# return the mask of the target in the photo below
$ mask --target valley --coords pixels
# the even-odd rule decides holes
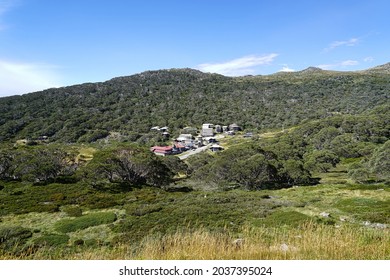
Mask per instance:
[[[388,65],[356,72],[339,72],[316,69],[264,76],[226,77],[190,69],[178,69],[150,71],[132,76],[115,78],[106,82],[78,85],[0,99],[0,259],[342,259],[390,259],[390,125],[388,96],[390,84]],[[177,152],[187,145],[189,150]]]

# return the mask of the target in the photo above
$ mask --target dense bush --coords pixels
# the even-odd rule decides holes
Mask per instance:
[[[39,246],[46,246],[55,247],[65,245],[67,244],[70,238],[66,235],[52,234],[48,234],[50,235],[44,235],[40,237],[36,238],[32,241],[34,245]]]
[[[32,231],[28,229],[19,226],[16,226],[12,227],[0,227],[0,248],[5,249],[12,249],[17,246],[19,246],[25,244],[27,240],[31,237],[32,237]]]
[[[249,143],[239,144],[232,147],[222,153],[217,154],[213,157],[205,153],[195,156],[189,160],[189,168],[193,173],[192,177],[195,179],[213,182],[222,186],[237,184],[249,190],[269,188],[280,188],[297,184],[304,184],[311,183],[311,175],[308,169],[304,165],[303,154],[305,150],[300,151],[292,148],[295,144],[292,138],[290,144],[282,143],[268,143],[261,140],[253,140]]]
[[[168,184],[172,178],[174,174],[164,163],[161,159],[145,148],[133,145],[129,145],[111,149],[103,150],[97,152],[92,160],[85,169],[85,177],[93,181],[106,180],[112,183],[120,183],[127,184],[131,186],[138,186],[147,184],[153,186],[162,186]]]
[[[34,182],[45,182],[53,180],[60,176],[65,176],[73,174],[77,166],[74,161],[75,156],[74,151],[70,150],[66,151],[62,148],[55,146],[49,145],[47,146],[25,147],[21,147],[17,149],[4,149],[0,150],[0,179],[11,180],[18,180]]]
[[[82,209],[78,206],[65,206],[63,209],[63,210],[68,216],[73,217],[78,217],[82,216]]]

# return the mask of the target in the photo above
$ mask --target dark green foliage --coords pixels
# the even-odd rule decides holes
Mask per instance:
[[[161,159],[146,149],[138,146],[133,145],[131,146],[125,146],[112,149],[98,151],[92,160],[87,166],[85,170],[85,177],[94,181],[103,180],[107,180],[112,183],[120,183],[127,184],[130,186],[138,186],[146,184],[153,186],[162,186],[168,184],[173,176],[172,171],[165,165]]]
[[[187,160],[188,166],[188,171],[191,173],[205,166],[210,162],[213,160],[213,156],[205,152],[201,152],[203,153],[200,153],[188,158]]]
[[[66,235],[52,234],[47,234],[49,235],[44,235],[35,239],[32,241],[34,245],[41,247],[42,246],[56,247],[59,246],[67,245],[68,242],[70,238]]]
[[[310,182],[311,180],[311,176],[310,172],[306,169],[305,170],[304,165],[302,161],[292,159],[288,159],[288,160],[282,162],[283,167],[281,172],[284,179],[288,184],[306,184]]]
[[[106,136],[110,132],[115,131],[143,143],[151,141],[155,143],[161,141],[150,135],[143,139],[141,135],[148,134],[151,127],[157,125],[161,126],[168,125],[173,132],[178,132],[185,126],[199,127],[202,123],[210,122],[224,124],[238,123],[246,129],[280,128],[295,125],[307,119],[318,119],[341,113],[359,113],[382,104],[386,104],[390,85],[389,74],[378,72],[362,72],[358,73],[322,71],[318,73],[301,72],[278,75],[230,78],[214,74],[206,74],[192,69],[174,69],[172,70],[151,71],[127,77],[116,78],[103,83],[89,83],[0,99],[0,141],[12,139],[36,139],[42,136],[48,136],[51,141],[69,142],[86,141],[95,141]],[[381,136],[374,132],[370,137],[382,142]],[[361,131],[367,129],[362,126]]]
[[[265,217],[276,208],[281,206],[280,201],[273,199],[266,199],[262,198],[263,192],[252,192],[236,190],[227,192],[213,192],[201,193],[197,192],[181,193],[169,193],[159,194],[158,189],[152,189],[147,192],[147,189],[142,189],[133,194],[139,198],[125,206],[127,216],[121,220],[117,222],[113,228],[114,232],[121,234],[116,241],[121,242],[133,242],[142,240],[146,233],[174,233],[179,229],[194,230],[204,227],[212,231],[236,230],[248,222],[259,217]]]
[[[109,134],[110,133],[106,130],[97,130],[93,131],[89,131],[78,139],[78,142],[88,142],[86,143],[94,142],[100,139],[107,137]]]
[[[67,206],[63,208],[63,210],[68,216],[73,217],[78,217],[82,216],[82,209],[78,206]]]
[[[272,213],[265,218],[257,220],[256,223],[259,226],[275,227],[284,226],[284,225],[289,226],[296,227],[304,224],[305,223],[315,221],[311,217],[296,211],[277,211]]]
[[[356,182],[362,183],[367,182],[371,180],[389,182],[390,178],[390,141],[387,141],[386,143],[376,149],[372,149],[371,156],[364,158],[358,162],[351,163],[348,170],[349,177]]]
[[[178,157],[174,156],[166,156],[161,158],[163,164],[165,164],[173,174],[180,174],[178,173],[187,174],[188,172],[188,166],[181,160]]]
[[[53,180],[59,176],[72,175],[76,167],[74,160],[75,154],[71,151],[65,151],[64,149],[50,145],[52,146],[23,147],[16,149],[8,149],[0,150],[0,179],[11,180],[20,180],[34,182],[45,182]]]
[[[338,156],[334,153],[332,151],[326,150],[314,150],[306,155],[305,158],[305,166],[309,171],[320,172],[326,172],[333,167],[337,166],[336,165],[340,160]]]
[[[19,226],[15,226],[13,227],[0,227],[0,248],[8,250],[8,249],[12,249],[18,246],[25,244],[28,239],[32,236],[32,231],[28,229]]]
[[[79,230],[86,229],[86,228],[103,224],[113,223],[117,218],[115,213],[109,212],[101,212],[99,213],[94,213],[79,217],[72,219],[64,219],[59,221],[55,224],[55,228],[58,232],[65,233],[73,232]]]
[[[237,184],[249,190],[269,188],[279,188],[299,182],[302,183],[309,181],[310,176],[309,172],[304,168],[302,163],[296,160],[280,161],[277,156],[272,150],[270,146],[268,150],[262,149],[260,145],[255,142],[247,144],[242,144],[232,147],[227,150],[212,157],[202,155],[194,161],[190,160],[190,168],[194,169],[199,166],[193,173],[193,178],[200,180],[209,181],[224,186],[233,183]]]
[[[352,198],[342,199],[337,202],[335,206],[341,210],[345,211],[360,220],[367,221],[374,223],[383,223],[388,224],[390,221],[390,200],[376,200],[369,198],[359,197],[357,198]]]
[[[29,184],[23,185],[24,183],[14,182],[6,184],[9,186],[5,190],[0,193],[0,215],[12,214],[19,214],[33,212],[55,212],[59,211],[59,206],[70,204],[81,204],[89,206],[89,204],[85,202],[88,198],[92,198],[96,203],[96,198],[92,193],[93,189],[82,184],[52,184],[41,186],[33,186]],[[8,195],[16,191],[8,192],[8,190],[16,190],[22,193],[19,196],[12,198]],[[109,201],[116,201],[111,196]]]
[[[368,164],[372,173],[380,180],[383,180],[390,181],[390,140],[389,140],[382,146],[376,150],[375,151],[372,156]]]
[[[132,205],[126,208],[126,213],[130,215],[139,216],[143,216],[151,213],[158,212],[162,210],[162,208],[160,205],[148,204],[143,204],[141,205]]]

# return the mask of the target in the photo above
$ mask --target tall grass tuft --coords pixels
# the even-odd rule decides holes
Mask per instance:
[[[58,250],[51,248],[40,248],[32,254],[16,257],[20,259],[81,259],[85,260],[96,259],[125,259],[184,260],[188,259],[205,260],[234,259],[300,260],[308,259],[341,260],[386,260],[390,259],[390,235],[388,229],[358,228],[348,226],[337,228],[332,226],[320,225],[309,222],[302,226],[293,228],[283,227],[276,228],[256,227],[243,227],[240,236],[236,236],[232,233],[226,232],[211,232],[202,228],[194,231],[182,230],[172,234],[164,235],[148,235],[138,244],[121,244],[112,246],[67,248],[69,250]],[[0,259],[14,259],[15,255],[0,255]]]

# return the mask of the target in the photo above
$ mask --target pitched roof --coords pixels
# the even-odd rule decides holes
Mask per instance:
[[[160,152],[167,151],[171,151],[172,149],[172,147],[170,146],[155,146],[151,148],[151,151],[154,151],[152,152],[156,151]]]

